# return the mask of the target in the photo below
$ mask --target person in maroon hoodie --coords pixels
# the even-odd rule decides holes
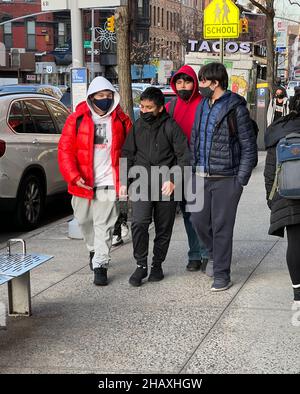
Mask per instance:
[[[191,132],[194,121],[196,110],[202,99],[202,97],[199,92],[198,80],[195,72],[189,65],[183,65],[171,79],[171,86],[177,97],[167,104],[166,108],[169,113],[175,120],[190,141]],[[190,221],[190,212],[186,212],[186,202],[184,201],[180,203],[180,207],[183,214],[185,228],[188,238],[189,248],[188,257],[189,261],[186,268],[190,271],[197,271],[201,268],[205,271],[208,259],[208,254],[206,248],[203,243],[198,237]]]

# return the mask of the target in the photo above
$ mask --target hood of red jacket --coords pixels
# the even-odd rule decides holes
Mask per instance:
[[[185,65],[179,69],[176,74],[172,77],[171,84],[172,89],[176,93],[177,97],[175,109],[173,113],[173,117],[179,125],[187,137],[189,142],[197,108],[202,99],[202,97],[199,92],[199,87],[197,77],[195,71],[189,65]],[[178,96],[175,85],[174,81],[174,77],[180,73],[184,73],[188,75],[193,78],[194,82],[194,87],[192,95],[188,101],[183,100]],[[171,101],[165,107],[169,113]]]
[[[196,98],[200,97],[199,89],[199,85],[196,73],[195,72],[192,67],[188,65],[185,65],[181,67],[173,76],[170,83],[171,87],[176,94],[179,99],[176,88],[174,80],[177,74],[182,74],[182,73],[186,74],[192,78],[194,82],[194,86],[193,93],[188,102],[192,101]]]

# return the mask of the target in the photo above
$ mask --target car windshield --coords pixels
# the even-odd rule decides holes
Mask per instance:
[[[291,81],[290,83],[289,81],[288,87],[291,88],[292,88],[298,85],[299,84],[295,81]]]

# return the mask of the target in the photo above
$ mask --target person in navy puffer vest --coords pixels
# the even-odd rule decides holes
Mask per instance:
[[[196,192],[204,195],[204,204],[201,210],[191,213],[191,221],[199,237],[206,245],[209,255],[209,260],[206,273],[214,278],[211,291],[227,290],[231,285],[230,269],[232,256],[232,245],[233,231],[237,208],[244,187],[248,183],[251,173],[257,162],[257,148],[256,137],[245,99],[239,95],[228,90],[228,75],[223,63],[210,63],[201,68],[198,75],[200,93],[204,98],[198,106],[192,131],[190,147],[194,172],[192,182],[200,184]],[[197,177],[202,177],[201,182],[197,182]]]

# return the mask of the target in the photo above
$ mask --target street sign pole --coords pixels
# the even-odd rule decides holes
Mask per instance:
[[[83,45],[82,24],[81,11],[78,7],[77,0],[71,0],[69,4],[71,12],[71,24],[72,46],[72,67],[83,67],[84,62],[83,53]]]
[[[222,37],[220,40],[220,61],[223,65],[224,61],[224,40]]]
[[[94,7],[91,12],[93,14],[91,15],[92,21],[92,27],[91,42],[91,51],[92,49],[91,58],[91,68],[90,79],[90,83],[94,78],[94,49],[95,35],[94,18]]]

